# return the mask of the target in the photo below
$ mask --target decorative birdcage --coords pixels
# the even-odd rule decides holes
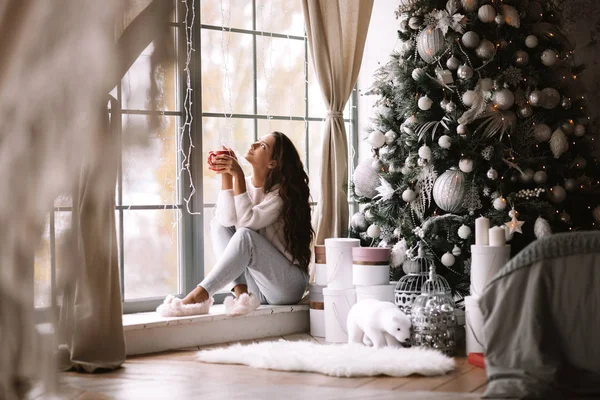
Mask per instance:
[[[442,276],[435,274],[435,266],[432,264],[430,268],[429,277],[423,286],[421,294],[417,297],[412,305],[411,317],[412,325],[412,336],[411,340],[413,346],[429,347],[440,351],[450,356],[454,355],[456,348],[456,326],[455,305],[448,282]]]
[[[413,260],[407,259],[403,264],[403,269],[406,275],[400,278],[395,289],[395,303],[406,315],[410,315],[413,302],[421,293],[423,284],[427,281],[430,261],[425,258],[425,252],[422,245],[420,245],[417,258]]]

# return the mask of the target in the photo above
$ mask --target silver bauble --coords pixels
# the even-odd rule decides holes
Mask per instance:
[[[542,64],[549,67],[553,66],[558,62],[559,58],[558,54],[555,50],[549,49],[548,49],[543,52],[541,56],[541,60]]]
[[[457,76],[461,79],[470,79],[473,75],[473,69],[469,66],[465,64],[464,64],[460,66],[459,67],[457,71]]]
[[[452,250],[452,254],[457,257],[461,255],[462,253],[461,248],[456,245],[455,245]]]
[[[553,109],[557,107],[560,103],[561,99],[560,93],[556,89],[552,88],[546,88],[541,91],[543,100],[541,106],[547,109]]]
[[[418,80],[425,76],[425,72],[423,69],[419,68],[415,68],[412,72],[411,75],[414,80]]]
[[[587,160],[584,158],[580,156],[577,156],[574,161],[575,163],[575,168],[578,169],[585,169],[587,165]]]
[[[386,144],[390,145],[390,144],[394,143],[397,138],[397,134],[396,132],[392,130],[388,130],[385,134],[385,140]]]
[[[416,40],[418,53],[425,62],[430,64],[435,61],[435,57],[444,47],[444,35],[441,29],[432,26],[428,26],[419,33]]]
[[[455,262],[455,258],[453,254],[451,252],[447,252],[441,257],[441,261],[444,266],[449,267],[453,266]]]
[[[418,153],[419,157],[423,159],[427,160],[431,159],[432,155],[432,152],[430,147],[426,145],[424,145],[419,148]]]
[[[420,110],[426,111],[430,109],[433,103],[431,99],[426,95],[421,97],[418,100],[418,106]]]
[[[475,50],[476,55],[480,58],[483,59],[489,59],[493,57],[495,53],[496,50],[494,45],[491,41],[487,40],[482,40]]]
[[[472,31],[468,31],[462,35],[461,40],[462,44],[467,48],[471,49],[475,49],[480,43],[480,38],[478,34],[476,32]]]
[[[564,181],[564,187],[567,191],[572,192],[577,190],[578,186],[576,180],[571,178],[569,178]]]
[[[433,198],[438,207],[446,212],[457,213],[464,211],[463,201],[467,191],[467,175],[461,171],[454,168],[451,168],[438,177],[434,183],[433,192]]]
[[[371,210],[372,209],[368,209],[364,212],[366,220],[370,223],[371,222],[376,218]]]
[[[515,54],[513,59],[516,66],[526,66],[529,62],[529,55],[526,51],[522,50],[518,50]]]
[[[447,68],[451,70],[456,70],[459,66],[460,65],[460,61],[457,57],[453,56],[449,58],[446,63]]]
[[[561,102],[561,107],[565,109],[570,109],[572,106],[572,102],[571,98],[567,96],[563,96]]]
[[[456,111],[456,104],[454,102],[450,101],[446,106],[446,111],[450,113],[454,113],[452,112]]]
[[[487,171],[487,175],[486,173],[488,179],[495,180],[498,178],[498,173],[495,169],[491,168]]]
[[[377,194],[376,188],[380,186],[379,174],[371,167],[372,159],[367,159],[358,165],[353,174],[353,181],[355,189],[355,193],[359,196],[371,199]]]
[[[457,233],[457,234],[461,239],[465,240],[469,238],[471,236],[472,232],[471,228],[469,226],[465,225],[461,225],[458,230]]]
[[[496,24],[500,25],[504,25],[506,22],[505,17],[502,15],[496,15],[495,19]]]
[[[459,160],[459,169],[463,172],[468,174],[469,173],[473,171],[474,164],[473,160],[472,160],[468,158],[464,158]]]
[[[530,104],[535,107],[541,106],[541,105],[543,101],[543,96],[541,91],[535,90],[530,93],[528,97],[529,101]]]
[[[476,97],[476,92],[472,90],[466,90],[462,97],[462,100],[465,106],[470,107],[473,105]]]
[[[515,99],[515,97],[512,91],[508,89],[502,89],[502,90],[495,92],[493,96],[493,101],[496,106],[501,110],[507,110],[513,106]]]
[[[369,225],[363,212],[356,212],[351,218],[351,227],[358,232],[363,232],[367,230],[368,226]]]
[[[427,165],[428,160],[423,158],[420,158],[420,156],[417,160],[417,165],[420,167],[425,167],[423,166]]]
[[[461,4],[465,11],[471,12],[477,10],[478,6],[478,0],[461,0]]]
[[[541,171],[536,171],[533,177],[534,182],[537,184],[542,184],[546,182],[547,180],[547,173],[544,171],[539,170]]]
[[[505,198],[503,197],[498,197],[493,201],[493,205],[494,209],[500,211],[504,210],[507,206],[507,202]]]
[[[447,106],[449,102],[449,100],[445,99],[443,99],[440,103],[440,107],[444,110],[446,110]]]
[[[550,127],[548,125],[544,124],[536,124],[533,130],[535,139],[539,142],[544,142],[549,141],[552,135],[552,131]]]
[[[560,185],[556,185],[549,189],[548,195],[550,199],[550,201],[556,204],[561,203],[565,200],[566,196],[566,192],[564,188]]]
[[[527,104],[526,104],[518,108],[517,114],[522,118],[528,118],[532,116],[533,114],[533,109]]]
[[[585,135],[586,130],[585,126],[581,124],[577,124],[575,127],[574,134],[576,137],[581,137]]]
[[[533,169],[529,168],[523,170],[519,178],[521,182],[525,183],[529,183],[533,180],[535,172]]]
[[[533,35],[530,35],[526,37],[525,42],[526,47],[533,49],[533,48],[537,47],[539,41],[537,37]]]
[[[409,19],[409,23],[408,24],[410,28],[414,30],[418,30],[421,26],[422,22],[420,18],[414,16]]]
[[[489,23],[495,20],[496,14],[497,16],[496,11],[494,7],[490,5],[485,5],[481,7],[480,7],[478,11],[478,17],[480,21],[485,23]]]
[[[460,124],[457,127],[457,134],[462,135],[466,135],[470,132],[469,131],[466,125]]]
[[[408,188],[403,191],[402,196],[403,201],[404,201],[407,203],[409,203],[415,200],[417,196],[415,192],[412,189]]]

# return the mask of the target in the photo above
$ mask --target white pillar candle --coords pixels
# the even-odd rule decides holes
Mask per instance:
[[[497,247],[498,246],[505,246],[506,243],[505,232],[504,228],[496,226],[490,229],[489,230],[489,245]]]
[[[475,245],[489,245],[489,236],[490,222],[487,218],[482,216],[482,217],[475,219]]]

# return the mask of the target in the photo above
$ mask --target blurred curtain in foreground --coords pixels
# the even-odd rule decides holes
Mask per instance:
[[[125,359],[118,271],[114,203],[120,144],[116,122],[107,112],[108,94],[141,52],[154,39],[163,34],[173,1],[59,0],[44,2],[29,0],[8,0],[0,5],[0,115],[0,360],[0,399],[22,398],[33,379],[44,379],[47,385],[54,381],[55,353],[60,344],[59,361],[62,368],[74,367],[88,371],[118,367]],[[33,302],[33,254],[42,232],[46,216],[58,194],[73,192],[73,221],[67,244],[60,250],[68,255],[60,268],[52,302],[61,311],[53,310],[52,315],[60,314],[60,324],[49,331],[59,335],[37,333]],[[157,45],[153,65],[165,57],[165,48]]]

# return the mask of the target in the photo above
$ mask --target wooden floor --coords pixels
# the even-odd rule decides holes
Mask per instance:
[[[201,398],[213,400],[224,399],[258,399],[262,400],[279,399],[291,400],[296,399],[308,400],[335,399],[386,399],[435,400],[442,399],[453,400],[479,398],[485,389],[485,371],[467,363],[463,356],[456,359],[457,369],[453,372],[444,376],[428,377],[415,376],[400,378],[387,377],[347,378],[337,378],[311,373],[270,371],[235,365],[206,364],[194,361],[194,355],[199,348],[194,348],[129,358],[122,368],[116,371],[100,374],[62,373],[61,377],[62,399],[197,399]],[[314,340],[323,343],[322,339],[310,337],[307,333],[282,337],[287,340]],[[45,398],[43,393],[33,393],[30,398],[40,399]],[[260,340],[276,340],[281,338],[277,337]],[[210,346],[201,348],[219,347]]]

